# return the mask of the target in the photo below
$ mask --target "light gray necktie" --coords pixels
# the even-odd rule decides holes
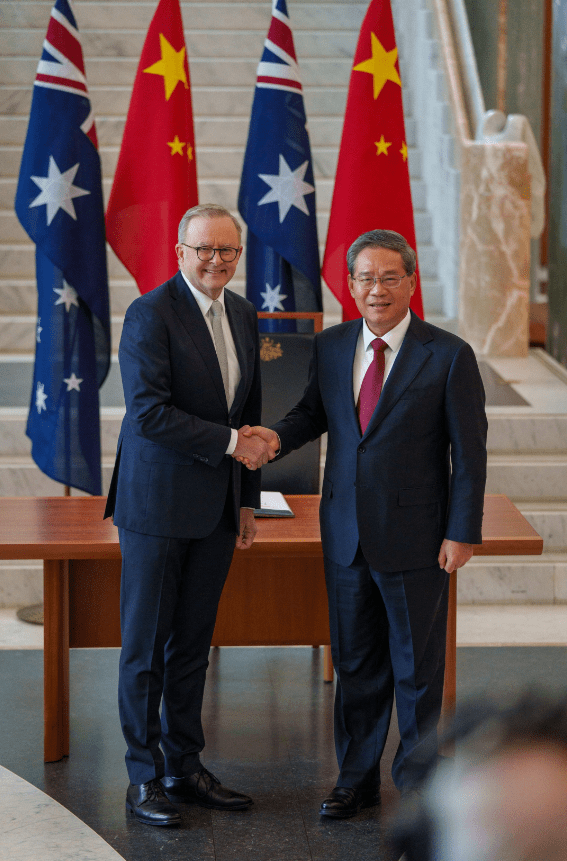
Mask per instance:
[[[225,392],[227,403],[230,407],[229,400],[229,379],[228,362],[226,345],[222,328],[222,318],[223,308],[220,301],[214,300],[211,305],[210,310],[215,347],[221,371]]]

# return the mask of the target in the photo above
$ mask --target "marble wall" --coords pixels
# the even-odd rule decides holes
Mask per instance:
[[[477,353],[492,356],[523,356],[527,354],[529,339],[530,211],[529,176],[527,166],[527,148],[526,144],[464,142],[462,146],[461,177],[461,211],[459,333],[471,344]]]

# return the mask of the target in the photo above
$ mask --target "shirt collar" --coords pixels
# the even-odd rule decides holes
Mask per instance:
[[[389,348],[394,352],[398,350],[407,332],[411,321],[411,312],[408,310],[404,318],[394,327],[382,336],[382,340],[386,342]],[[369,328],[364,319],[362,329],[364,348],[366,350],[374,339],[377,337]]]
[[[195,299],[204,317],[207,315],[213,302],[211,298],[201,291],[197,289],[192,285],[183,272],[179,270],[184,280]],[[223,308],[223,313],[225,313],[225,302],[224,287],[220,295],[219,295],[218,300],[221,304]]]

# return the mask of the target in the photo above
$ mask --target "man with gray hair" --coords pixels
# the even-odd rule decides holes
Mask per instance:
[[[331,646],[337,681],[335,708],[335,743],[340,772],[337,784],[320,808],[321,815],[344,819],[380,802],[380,761],[386,740],[395,693],[401,741],[393,765],[393,781],[403,794],[417,786],[437,745],[436,726],[440,713],[443,688],[449,574],[471,558],[474,543],[480,543],[486,468],[486,422],[483,387],[473,351],[461,338],[423,322],[408,309],[416,285],[416,253],[399,233],[376,229],[358,237],[347,253],[349,289],[363,318],[327,329],[315,337],[308,385],[300,402],[271,429],[252,428],[282,456],[328,431],[328,441],[320,514],[330,618]]]
[[[253,514],[260,501],[259,473],[244,469],[234,458],[245,457],[255,469],[274,455],[262,439],[244,437],[242,427],[259,422],[261,413],[261,389],[257,315],[253,304],[225,288],[234,274],[242,251],[239,222],[223,207],[208,204],[191,208],[182,218],[176,248],[179,270],[172,279],[135,300],[126,312],[119,353],[126,408],[105,516],[113,515],[119,534],[122,557],[121,606],[122,645],[119,681],[120,716],[127,747],[126,761],[130,780],[126,803],[136,818],[149,825],[173,825],[181,820],[173,801],[192,802],[211,809],[236,810],[250,806],[251,798],[225,788],[199,761],[204,744],[201,710],[208,656],[219,601],[235,547],[247,549],[257,533]]]

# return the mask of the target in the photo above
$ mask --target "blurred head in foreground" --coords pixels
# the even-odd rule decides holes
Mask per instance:
[[[451,735],[457,745],[457,757],[443,763],[425,786],[422,794],[414,798],[401,812],[395,830],[395,847],[404,852],[406,861],[567,861],[567,699],[551,700],[532,694],[525,694],[510,706],[502,709],[485,705],[468,707],[455,723]]]

